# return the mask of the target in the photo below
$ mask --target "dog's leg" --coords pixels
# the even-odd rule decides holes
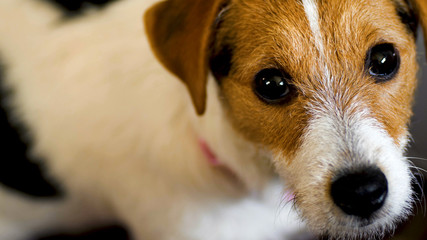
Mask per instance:
[[[183,222],[184,228],[191,237],[190,239],[195,239],[214,240],[219,239],[230,240],[235,239],[258,240],[293,240],[297,236],[306,235],[306,229],[292,206],[290,195],[283,193],[283,186],[277,183],[271,183],[262,194],[245,198],[226,201],[210,205],[206,204],[200,206],[207,209],[201,209],[200,214],[193,214],[195,209],[187,209],[189,210]]]
[[[307,235],[305,227],[294,210],[289,199],[282,199],[283,193],[281,185],[271,186],[261,195],[236,198],[213,196],[212,200],[205,197],[185,195],[180,198],[171,195],[167,201],[158,200],[160,204],[152,203],[148,212],[145,204],[140,209],[136,208],[137,204],[121,204],[120,212],[131,232],[135,240],[219,240],[234,240],[238,239],[253,240],[294,240],[296,236]],[[127,205],[127,209],[122,208]]]
[[[59,231],[70,232],[78,231],[90,228],[103,223],[94,219],[101,219],[105,216],[99,216],[93,205],[87,203],[88,201],[82,198],[77,198],[68,195],[64,198],[50,199],[28,197],[17,192],[12,192],[4,187],[0,187],[0,240],[24,240],[33,239],[38,236],[56,233]],[[105,218],[106,221],[110,218]]]
[[[36,200],[20,194],[16,192],[12,192],[2,186],[0,189],[0,239],[5,240],[21,240],[30,239],[34,233],[44,231],[58,223],[59,219],[55,216],[64,204],[64,200],[48,200],[40,199]]]

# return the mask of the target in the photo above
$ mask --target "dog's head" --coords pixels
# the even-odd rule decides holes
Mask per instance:
[[[219,85],[222,102],[234,126],[248,139],[267,148],[273,153],[276,169],[287,181],[294,192],[296,205],[311,228],[319,233],[345,237],[372,236],[393,228],[394,224],[408,215],[411,203],[411,175],[403,154],[408,138],[408,125],[411,114],[411,104],[416,82],[416,62],[415,39],[418,20],[427,28],[427,2],[423,0],[333,0],[329,1],[307,0],[168,0],[156,5],[145,14],[146,29],[153,49],[160,61],[187,85],[197,112],[203,114],[205,107],[207,77],[210,70]]]

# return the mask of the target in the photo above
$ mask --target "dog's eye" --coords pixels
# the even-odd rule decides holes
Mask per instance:
[[[370,75],[374,77],[377,82],[381,82],[389,80],[398,72],[400,61],[399,53],[398,52],[393,45],[388,43],[383,43],[385,44],[380,44],[375,46],[371,48],[367,55],[366,63],[366,67]]]
[[[264,69],[259,72],[255,77],[255,91],[258,96],[263,100],[269,103],[277,103],[284,99],[290,92],[290,86],[287,81],[290,77],[289,75],[277,69]]]

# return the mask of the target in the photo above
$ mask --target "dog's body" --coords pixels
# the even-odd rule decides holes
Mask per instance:
[[[26,37],[14,36],[14,29],[1,43],[7,74],[5,85],[15,90],[12,103],[17,115],[29,126],[37,143],[33,150],[47,161],[49,172],[65,189],[65,200],[47,201],[36,201],[1,190],[2,210],[13,208],[10,213],[2,214],[1,223],[6,222],[0,232],[0,240],[28,239],[31,234],[64,228],[68,230],[70,224],[85,228],[99,224],[122,221],[131,228],[137,239],[259,239],[280,237],[289,226],[292,232],[296,231],[299,224],[294,213],[290,213],[291,205],[281,206],[282,187],[271,188],[268,196],[258,191],[272,178],[268,162],[261,162],[253,156],[258,154],[247,145],[244,140],[235,136],[219,107],[214,82],[210,87],[209,107],[205,117],[198,120],[184,86],[165,70],[155,59],[143,35],[141,13],[155,1],[124,1],[96,16],[90,16],[58,26],[59,14],[53,9],[47,13],[40,13],[35,6],[44,5],[35,1],[19,1],[24,4],[9,3],[20,8],[11,12],[4,6],[0,7],[4,20],[17,13],[30,14],[30,19],[22,19],[14,24],[27,28],[19,31]],[[239,180],[237,181],[218,167],[211,166],[199,148],[198,141],[203,138],[221,159],[232,167]],[[41,21],[42,29],[36,29],[38,22],[32,22],[31,14]],[[292,218],[284,222],[279,214]]]
[[[243,10],[236,10],[241,1],[234,1],[225,7],[222,1],[200,1],[178,4],[174,0],[157,5],[146,14],[146,30],[141,23],[141,14],[157,1],[119,1],[101,12],[62,23],[58,12],[41,1],[29,0],[0,0],[0,17],[14,22],[1,21],[0,26],[0,50],[6,69],[4,88],[14,90],[8,105],[15,117],[26,125],[35,143],[31,153],[44,158],[50,175],[59,182],[66,192],[65,198],[57,200],[34,200],[2,188],[0,194],[0,240],[24,240],[36,234],[58,229],[75,230],[100,224],[119,221],[128,226],[135,239],[255,239],[289,239],[306,228],[290,201],[295,201],[301,215],[316,233],[350,237],[380,235],[406,216],[411,201],[410,174],[402,154],[407,141],[406,125],[410,116],[410,104],[415,86],[415,55],[413,37],[396,16],[376,28],[390,27],[390,31],[382,35],[370,32],[369,38],[346,21],[341,22],[349,36],[356,38],[354,47],[338,34],[330,39],[320,31],[317,1],[290,1],[285,5],[295,13],[283,19],[280,26],[295,27],[294,20],[304,22],[299,30],[287,27],[283,33],[291,43],[278,41],[275,47],[294,59],[278,62],[289,67],[291,75],[304,79],[312,79],[299,70],[320,72],[330,77],[320,85],[314,81],[307,85],[303,80],[292,83],[302,93],[285,106],[290,109],[276,112],[277,105],[267,108],[255,95],[250,96],[243,80],[247,71],[251,75],[272,49],[259,50],[264,44],[250,41],[251,34],[261,40],[261,35],[255,30],[244,35],[244,28],[255,29],[250,22],[228,28],[238,17],[256,19],[250,10],[263,5],[258,1],[249,1]],[[329,195],[330,183],[339,172],[374,164],[383,171],[388,181],[388,196],[381,209],[358,222],[338,209]],[[365,83],[360,76],[366,48],[383,38],[382,42],[395,41],[402,56],[401,66],[398,83]],[[213,49],[210,64],[214,77],[209,75],[205,94],[190,77],[197,76],[208,58],[204,55],[188,68],[175,59],[175,52],[189,59],[196,55],[187,45],[199,46],[199,39],[190,44],[170,28],[179,26],[186,37],[204,33],[203,42],[213,34],[204,24],[214,19],[220,25],[214,42],[201,44]],[[167,17],[174,11],[200,17],[187,25],[201,24],[202,28],[190,33],[182,25],[189,23],[185,16],[171,21]],[[228,62],[220,42],[225,39],[233,50],[232,68],[227,71],[215,59]],[[295,200],[284,198],[285,189],[274,173],[272,165],[288,183],[289,190],[295,193]],[[249,39],[249,43],[238,49],[228,34],[229,29],[236,29],[235,39]],[[152,48],[163,64],[186,83],[192,97],[188,96],[185,86],[156,60]],[[352,77],[359,82],[342,80],[338,85],[332,79],[349,79],[339,71],[357,71]],[[333,66],[352,52],[355,60],[338,66]],[[267,1],[281,14],[285,3]],[[385,15],[392,13],[392,1],[384,0]],[[311,70],[305,57],[319,59]],[[285,120],[282,116],[293,119],[277,130],[276,124]],[[270,32],[283,31],[273,20]],[[330,51],[335,44],[343,47],[332,56]],[[377,97],[376,92],[382,86],[387,95]],[[195,113],[191,100],[200,114],[204,111],[206,94],[206,110],[201,117]],[[350,6],[356,9],[370,4],[361,1],[360,6]],[[237,75],[242,76],[233,81],[226,78]],[[349,158],[347,162],[340,162],[337,157]],[[151,47],[143,32],[148,32]],[[277,67],[272,62],[264,68]],[[352,16],[358,24],[359,16]]]

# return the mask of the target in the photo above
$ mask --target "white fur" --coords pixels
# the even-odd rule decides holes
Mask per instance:
[[[321,30],[321,26],[318,7],[317,0],[302,0],[302,2],[306,16],[310,26],[311,32],[313,36],[315,46],[318,52],[319,52],[320,62],[324,64],[323,69],[323,79],[326,84],[330,90],[333,81],[333,77],[331,76],[330,71],[326,63],[326,58],[327,58],[324,44],[324,38]]]
[[[7,69],[6,87],[13,89],[15,93],[11,102],[15,115],[28,126],[36,143],[32,152],[46,160],[50,174],[64,186],[67,194],[66,200],[53,203],[34,201],[20,196],[12,201],[9,193],[2,191],[0,195],[1,240],[27,239],[33,234],[56,229],[73,230],[107,222],[121,221],[128,227],[135,239],[206,239],[207,235],[214,239],[286,239],[288,235],[304,227],[288,205],[280,211],[280,205],[271,203],[280,201],[280,195],[265,197],[263,187],[271,185],[274,176],[267,163],[258,160],[265,154],[263,149],[254,146],[235,133],[223,114],[218,101],[216,85],[209,81],[207,113],[201,118],[196,117],[186,90],[180,81],[167,72],[155,59],[143,34],[141,15],[155,1],[120,1],[104,11],[60,24],[59,14],[41,1],[29,0],[1,0],[0,14],[5,21],[0,21],[0,50]],[[203,137],[217,154],[221,161],[236,174],[237,180],[228,178],[221,170],[209,166],[197,145],[197,139]],[[280,224],[285,217],[293,224]]]
[[[311,106],[310,114],[312,117],[303,138],[303,143],[292,162],[291,166],[283,166],[283,156],[276,156],[276,165],[285,172],[285,178],[292,179],[292,189],[297,189],[297,194],[305,201],[298,203],[303,215],[314,230],[320,233],[327,231],[335,235],[340,235],[345,239],[352,238],[357,236],[372,237],[393,229],[398,222],[409,214],[412,194],[410,185],[411,179],[408,164],[403,156],[403,149],[396,145],[380,123],[370,117],[369,109],[364,109],[356,104],[352,107],[360,109],[353,115],[335,105],[331,105],[333,101],[323,103],[317,102]],[[318,201],[318,199],[330,199],[329,192],[331,177],[346,169],[354,169],[366,165],[378,166],[384,173],[388,181],[388,197],[382,209],[375,214],[372,225],[362,226],[360,222],[348,215],[343,213],[332,201]],[[294,174],[303,172],[309,174]]]
[[[313,36],[317,48],[318,48],[319,52],[323,54],[324,53],[324,49],[322,33],[321,31],[320,24],[318,8],[316,0],[302,0],[303,5],[306,16],[309,22],[309,23]]]
[[[195,228],[191,239],[215,240],[220,239],[245,239],[249,240],[272,239],[283,240],[299,234],[304,230],[305,226],[299,219],[296,213],[292,208],[292,203],[283,201],[283,186],[278,182],[269,185],[261,195],[257,195],[247,198],[218,203],[212,202],[210,212],[206,213],[206,208],[199,209],[192,207],[189,214],[183,223],[184,228]]]

